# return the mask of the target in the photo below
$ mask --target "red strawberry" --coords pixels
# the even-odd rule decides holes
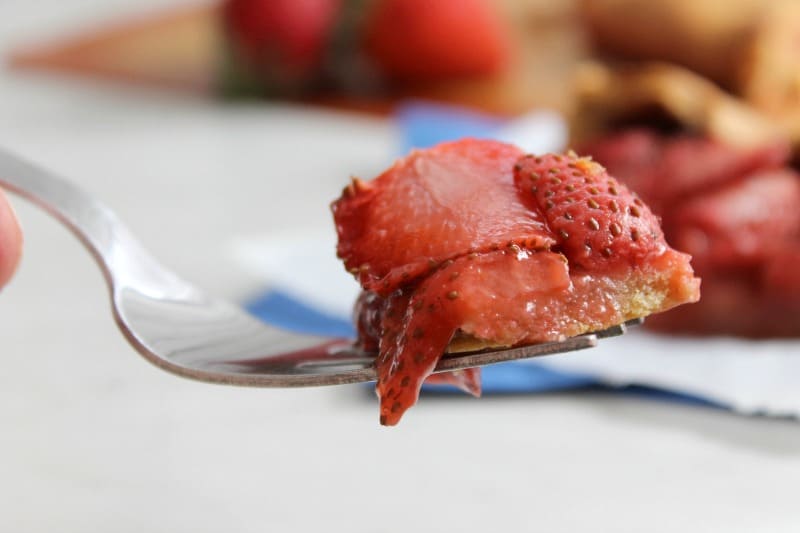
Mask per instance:
[[[763,262],[782,249],[791,240],[800,236],[800,176],[791,170],[771,170],[758,173],[713,192],[696,196],[671,210],[668,221],[671,241],[677,248],[693,255],[695,264],[700,271],[711,274],[717,269],[724,270],[750,268]]]
[[[495,6],[487,0],[379,0],[370,7],[365,24],[365,48],[368,55],[388,78],[398,80],[414,82],[457,77],[470,77],[490,75],[499,71],[507,61],[510,47],[507,36],[509,31],[500,21]]]
[[[523,197],[531,208],[543,212],[549,228],[558,238],[560,247],[571,262],[588,269],[604,269],[616,264],[635,265],[649,257],[663,253],[667,247],[657,219],[639,198],[609,175],[603,167],[589,159],[570,156],[546,155],[541,157],[527,156],[519,161],[514,168],[515,181]]]
[[[388,351],[389,345],[398,341],[398,337],[402,330],[411,291],[402,291],[387,298],[383,298],[376,293],[369,291],[363,291],[356,302],[354,314],[357,320],[357,328],[359,341],[362,349],[369,352],[378,352],[382,345],[384,351]],[[428,383],[452,385],[475,396],[480,396],[480,368],[429,375],[425,381]],[[450,338],[442,344],[442,352]]]
[[[715,189],[727,182],[761,169],[777,168],[785,164],[791,153],[789,144],[778,140],[774,143],[747,149],[727,146],[717,141],[694,136],[681,136],[663,143],[663,154],[657,166],[659,183],[655,185],[656,193],[668,201],[701,192]]]
[[[708,138],[688,135],[668,136],[646,129],[633,129],[620,132],[584,145],[580,148],[581,152],[592,156],[612,174],[639,194],[659,214],[668,209],[677,199],[703,191],[709,190],[759,169],[779,167],[785,163],[791,153],[787,143],[778,141],[772,144],[748,149],[744,149],[727,146]]]
[[[222,9],[222,19],[236,60],[241,61],[243,69],[251,71],[269,90],[300,89],[315,82],[320,75],[328,39],[341,7],[342,0],[225,0]]]
[[[519,202],[513,179],[513,164],[524,153],[512,145],[492,141],[464,140],[413,153],[371,182],[354,181],[332,206],[339,238],[337,253],[345,262],[346,268],[355,274],[366,289],[386,295],[402,284],[406,284],[445,261],[470,251],[480,252],[514,243],[530,249],[545,248],[556,241],[545,227],[542,213],[528,209]]]

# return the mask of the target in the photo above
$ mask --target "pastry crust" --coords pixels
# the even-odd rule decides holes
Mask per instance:
[[[715,1],[680,0],[582,0],[580,8],[583,19],[596,49],[617,58],[642,61],[665,61],[688,68],[719,85],[763,114],[788,133],[795,146],[800,146],[800,3],[795,0],[737,0]]]
[[[657,62],[630,65],[614,66],[599,62],[585,62],[577,70],[576,85],[578,97],[572,120],[572,142],[576,144],[608,131],[621,123],[652,119],[655,114],[659,120],[667,118],[686,130],[700,133],[730,145],[745,148],[763,145],[785,137],[784,130],[742,102],[732,97],[704,78],[684,68]]]

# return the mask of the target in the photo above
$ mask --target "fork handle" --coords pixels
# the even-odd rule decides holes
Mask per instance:
[[[186,292],[195,290],[178,277],[161,266],[139,243],[112,210],[72,183],[5,150],[0,147],[0,186],[33,202],[67,226],[92,254],[100,266],[112,292],[126,286],[134,286],[140,291],[156,290],[163,295],[178,293],[185,296]]]

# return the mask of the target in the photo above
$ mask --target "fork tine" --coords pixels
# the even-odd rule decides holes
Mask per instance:
[[[632,319],[625,322],[624,324],[629,327],[632,326],[636,326],[640,325],[644,323],[645,319],[644,317],[640,317],[638,318]]]
[[[563,341],[521,346],[502,350],[483,352],[454,356],[450,356],[442,358],[436,368],[435,372],[461,369],[489,364],[550,355],[590,348],[597,345],[598,341],[596,335],[590,334],[569,338]]]
[[[603,339],[622,335],[627,332],[628,327],[642,324],[645,319],[639,318],[595,332],[569,338],[563,341],[521,346],[503,350],[470,353],[443,357],[439,362],[434,372],[442,372],[486,365],[503,362],[557,354],[585,349],[597,346],[599,339]]]
[[[601,331],[593,332],[599,338],[607,338],[622,335],[627,332],[627,327],[625,323],[616,325]]]
[[[643,324],[644,318],[641,317],[629,320],[621,324],[613,326],[604,330],[599,331],[592,333],[599,338],[607,338],[621,335],[627,332],[628,328],[637,326]]]

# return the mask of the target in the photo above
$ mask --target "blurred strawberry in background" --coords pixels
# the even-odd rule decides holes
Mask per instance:
[[[443,79],[487,76],[498,72],[505,65],[510,47],[508,40],[508,28],[504,27],[497,13],[488,2],[481,0],[380,0],[371,5],[364,29],[365,47],[368,54],[384,75],[391,79],[410,82]]]
[[[326,48],[333,27],[341,10],[342,0],[227,0],[223,5],[222,12],[223,22],[230,51],[230,62],[227,82],[234,84],[235,88],[243,89],[248,85],[251,90],[263,89],[267,92],[297,90],[303,91],[312,87],[320,80]]]
[[[496,74],[506,65],[511,47],[508,41],[508,30],[491,1],[483,0],[227,0],[223,3],[222,16],[228,50],[223,83],[229,92],[285,95],[308,94],[324,89],[367,90],[372,87],[413,84],[454,79],[479,78]]]

